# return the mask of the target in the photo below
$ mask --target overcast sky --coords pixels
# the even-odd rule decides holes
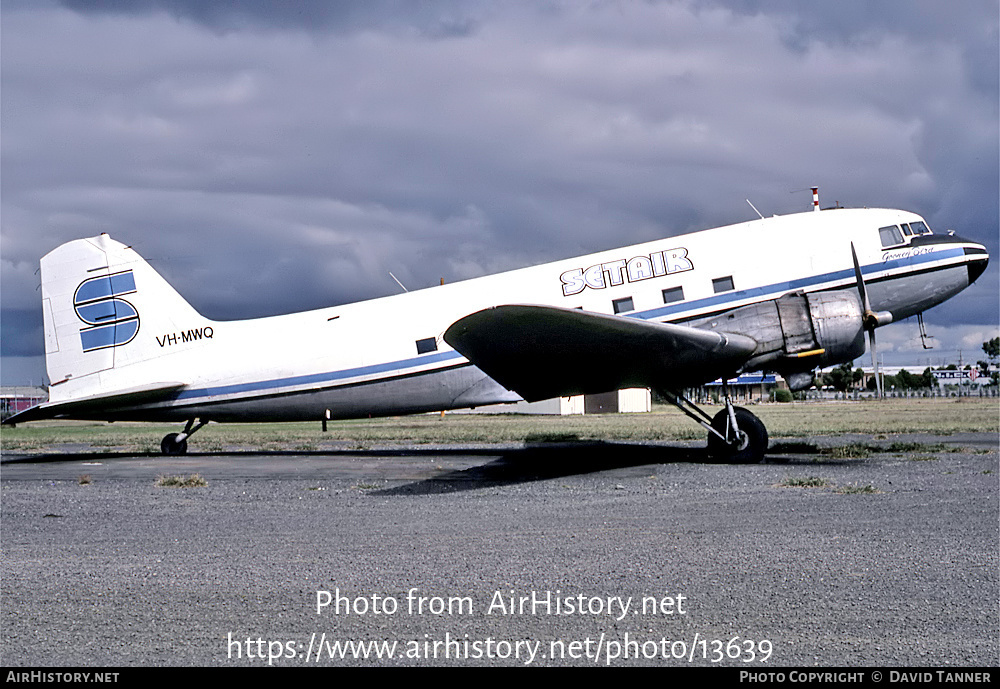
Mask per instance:
[[[937,231],[951,230],[987,244],[992,264],[976,285],[925,317],[938,349],[922,351],[913,321],[878,330],[886,363],[934,363],[962,352],[967,362],[982,357],[981,342],[998,334],[998,102],[998,6],[995,0],[804,3],[795,0],[654,2],[301,1],[104,0],[4,1],[2,9],[2,109],[0,378],[5,385],[43,381],[38,258],[64,241],[105,232],[140,251],[203,315],[220,320],[309,309],[397,292],[389,270],[411,289],[754,218],[746,197],[766,214],[809,210],[808,185],[819,184],[823,205],[896,207],[922,213]]]

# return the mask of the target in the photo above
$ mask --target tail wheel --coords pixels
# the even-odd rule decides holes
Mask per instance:
[[[165,436],[161,442],[161,452],[165,455],[182,455],[187,453],[187,439],[177,440],[181,434],[177,433],[172,433]]]
[[[728,410],[724,409],[714,417],[711,424],[714,429],[727,438],[730,442],[725,442],[713,433],[708,434],[708,453],[718,461],[738,463],[758,463],[763,461],[768,445],[768,435],[765,427],[758,417],[742,407],[733,407],[738,429],[732,429]]]

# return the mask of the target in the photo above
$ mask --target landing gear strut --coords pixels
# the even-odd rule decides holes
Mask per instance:
[[[180,433],[171,433],[165,436],[161,442],[161,452],[165,455],[182,455],[187,453],[187,439],[199,429],[208,423],[208,420],[203,421],[196,419],[191,419],[187,421],[184,431]]]
[[[708,430],[708,454],[717,461],[739,463],[758,463],[763,461],[768,447],[768,435],[765,427],[758,417],[746,409],[732,404],[727,385],[723,382],[723,392],[725,400],[725,409],[717,413],[714,418],[682,395],[671,392],[663,392],[664,396],[688,416]]]

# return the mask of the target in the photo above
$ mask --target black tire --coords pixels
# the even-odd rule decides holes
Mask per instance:
[[[187,440],[185,439],[178,441],[179,433],[172,433],[165,436],[161,442],[161,452],[165,455],[184,455],[187,451]]]
[[[708,434],[708,453],[715,461],[737,463],[758,463],[763,461],[768,447],[768,435],[764,424],[752,413],[741,407],[734,407],[737,425],[740,432],[740,441],[729,445],[713,433]],[[713,418],[712,427],[720,433],[728,437],[730,424],[728,411],[724,409]]]

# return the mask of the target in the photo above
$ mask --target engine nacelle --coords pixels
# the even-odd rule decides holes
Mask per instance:
[[[695,327],[745,335],[754,339],[759,345],[746,365],[744,370],[771,370],[786,376],[853,360],[865,352],[863,313],[860,297],[854,289],[812,294],[792,293],[778,299],[735,309],[692,324]],[[795,378],[805,380],[801,375]]]

